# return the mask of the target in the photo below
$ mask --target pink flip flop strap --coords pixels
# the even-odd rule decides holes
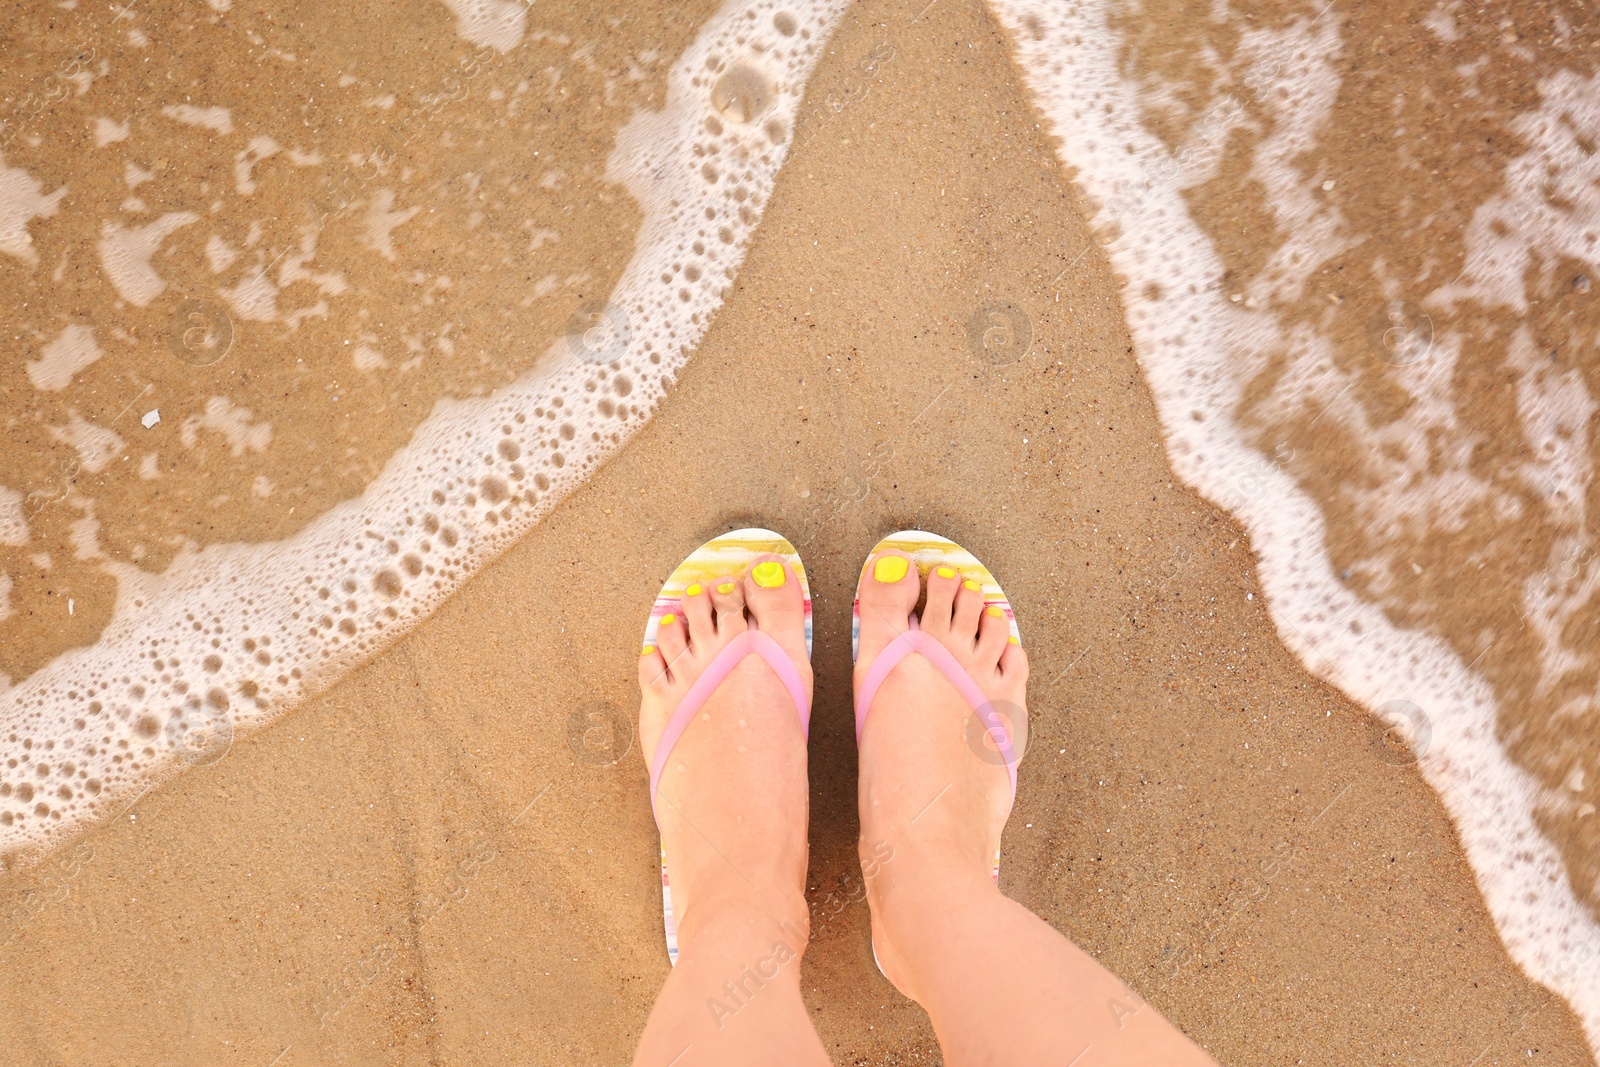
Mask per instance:
[[[910,616],[908,630],[901,633],[879,653],[856,695],[855,704],[856,739],[859,744],[868,711],[877,691],[890,672],[907,656],[916,653],[928,660],[959,692],[985,727],[1004,761],[1014,797],[1017,789],[1017,760],[1008,726],[970,676],[949,651],[935,639],[920,631],[917,617]]]
[[[653,811],[659,780],[676,743],[705,702],[728,675],[746,656],[754,654],[762,658],[774,672],[787,690],[799,716],[803,736],[808,736],[810,706],[804,684],[790,657],[774,639],[759,630],[747,630],[734,638],[713,660],[675,709],[659,742],[650,775],[650,793]]]

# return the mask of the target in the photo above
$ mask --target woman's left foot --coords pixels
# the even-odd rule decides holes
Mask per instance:
[[[899,941],[908,931],[894,919],[907,913],[896,902],[931,891],[954,900],[961,891],[995,892],[991,868],[1013,801],[1011,781],[1002,756],[966,699],[928,659],[914,653],[899,661],[883,680],[866,715],[859,742],[860,857],[867,876],[867,898],[872,911],[874,948],[887,978],[910,997],[918,998]],[[879,655],[909,626],[907,620],[921,597],[920,631],[943,646],[1004,721],[1018,756],[1026,747],[1027,656],[1013,639],[1003,610],[985,602],[980,583],[946,565],[935,568],[924,585],[910,556],[891,549],[871,558],[858,586],[859,645],[854,684],[860,690]]]

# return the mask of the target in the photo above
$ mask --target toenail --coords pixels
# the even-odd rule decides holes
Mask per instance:
[[[764,561],[753,568],[751,574],[757,585],[763,588],[777,588],[784,585],[786,578],[784,566],[774,561]]]
[[[1008,637],[1008,643],[1015,645],[1020,645],[1020,641],[1017,637],[1013,635]]]
[[[691,597],[700,595],[703,592],[701,584],[691,584],[686,590],[686,595]]]
[[[885,556],[876,561],[874,568],[874,579],[880,583],[891,584],[904,578],[908,571],[908,564],[906,558],[899,556]]]
[[[676,622],[676,616],[673,614],[667,614],[661,617],[660,626],[671,625]]]
[[[975,580],[968,579],[963,582],[963,587],[970,591],[981,591],[981,583]]]
[[[1004,617],[1004,613],[1003,609],[996,605],[992,605],[986,608],[986,612],[989,616],[999,618]]]
[[[644,646],[640,654],[642,656],[648,656],[654,651],[653,647],[649,646]]]
[[[703,721],[710,721],[711,717],[709,713],[702,713],[701,717]]]
[[[726,595],[732,594],[736,590],[736,585],[733,581],[716,586],[716,590],[719,594]]]
[[[939,577],[947,579],[954,577],[956,572],[951,567],[942,566],[936,569],[936,573]]]

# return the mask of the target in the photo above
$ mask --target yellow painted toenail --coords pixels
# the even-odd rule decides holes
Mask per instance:
[[[703,590],[701,584],[691,584],[686,590],[686,595],[691,597],[700,595]]]
[[[673,614],[667,614],[661,617],[659,626],[673,625],[676,621],[676,616]]]
[[[999,618],[1004,617],[1004,613],[1003,609],[996,605],[992,605],[986,608],[986,612],[989,616]]]
[[[936,573],[939,577],[947,579],[955,576],[955,571],[951,568],[942,566],[937,568]]]
[[[786,572],[782,565],[774,561],[765,561],[756,565],[751,571],[752,577],[758,586],[765,588],[777,588],[783,586],[786,580]]]
[[[650,646],[644,646],[640,654],[642,656],[648,656],[655,650]]]
[[[1015,636],[1008,636],[1008,643],[1015,645],[1020,645],[1020,640]]]
[[[732,582],[727,582],[716,587],[716,591],[720,594],[725,595],[730,595],[736,590],[736,584]]]
[[[876,561],[873,572],[875,580],[881,583],[894,583],[904,578],[908,571],[908,563],[904,557],[896,556],[885,556]]]
[[[970,591],[981,591],[981,585],[978,581],[969,579],[963,582],[963,587]]]

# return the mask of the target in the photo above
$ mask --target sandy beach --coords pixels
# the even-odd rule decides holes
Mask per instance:
[[[817,678],[811,739],[813,936],[802,985],[826,1046],[838,1064],[940,1063],[929,1021],[873,968],[857,863],[848,611],[860,563],[877,538],[901,527],[934,530],[967,546],[1005,583],[1032,657],[1032,740],[1004,847],[1001,887],[1103,961],[1222,1063],[1590,1064],[1582,1029],[1562,1000],[1526,978],[1504,950],[1440,800],[1365,709],[1307,673],[1276,638],[1242,528],[1174,477],[1123,315],[1120,289],[991,15],[975,0],[877,0],[852,7],[820,60],[756,239],[708,334],[652,421],[582,488],[411,633],[327,691],[34,866],[7,874],[7,899],[30,903],[0,943],[9,1007],[0,1023],[0,1061],[18,1064],[571,1064],[627,1061],[664,975],[656,840],[635,733],[634,655],[653,594],[680,559],[709,535],[748,524],[780,530],[801,549],[815,596]],[[1017,342],[997,350],[974,340],[1000,320]]]

